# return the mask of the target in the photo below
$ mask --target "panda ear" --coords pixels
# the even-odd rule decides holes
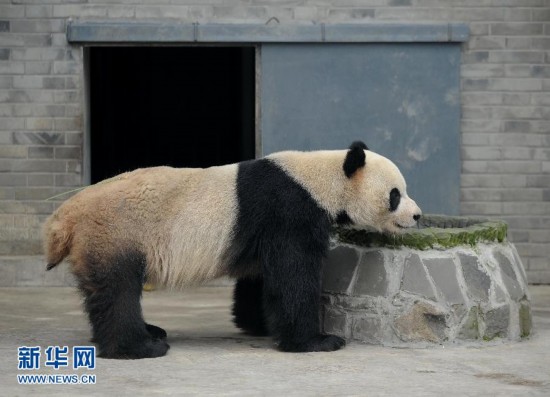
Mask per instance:
[[[343,169],[345,174],[348,178],[352,177],[355,172],[366,164],[365,160],[366,158],[364,151],[369,149],[362,141],[357,141],[352,143],[347,154],[343,165]]]

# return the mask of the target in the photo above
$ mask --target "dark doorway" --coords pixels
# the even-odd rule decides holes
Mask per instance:
[[[90,78],[90,136],[91,182],[94,183],[122,172],[148,166],[167,165],[178,167],[205,167],[231,163],[254,158],[255,154],[255,49],[251,47],[92,47],[89,52]]]

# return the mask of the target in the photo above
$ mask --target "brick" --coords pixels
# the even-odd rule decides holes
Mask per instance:
[[[500,214],[503,215],[512,215],[516,214],[529,215],[547,215],[550,211],[550,205],[547,203],[540,203],[534,202],[528,203],[502,202],[502,208]],[[534,254],[531,250],[529,254]],[[531,246],[530,250],[534,249]]]
[[[318,7],[310,6],[311,7],[305,6],[298,6],[294,8],[294,19],[301,20],[316,20],[318,15],[317,8]]]
[[[51,118],[26,118],[26,123],[25,121],[26,129],[31,130],[52,130],[53,128],[53,119]]]
[[[16,48],[12,50],[12,60],[33,61],[44,61],[65,60],[68,52],[64,49],[56,48],[46,48],[40,47],[36,48],[32,47],[24,48],[25,49]]]
[[[38,76],[29,76],[26,75],[22,76],[14,76],[13,83],[14,88],[42,88],[42,77]]]
[[[505,187],[511,187],[522,188],[527,186],[527,176],[525,175],[503,175],[502,178],[502,186]]]
[[[48,89],[64,89],[65,87],[65,79],[62,77],[44,77],[43,80],[43,88]]]
[[[15,200],[46,200],[51,197],[56,196],[57,192],[54,188],[50,187],[17,187],[15,193]]]
[[[488,8],[476,8],[474,13],[471,8],[453,8],[451,13],[452,19],[462,21],[503,21],[505,18],[505,10],[501,8],[493,7]]]
[[[467,64],[462,66],[461,73],[461,77],[466,77],[468,78],[473,77],[477,78],[500,77],[504,77],[505,73],[504,65],[490,64]],[[473,84],[474,79],[469,80],[467,84]]]
[[[328,17],[332,20],[356,20],[373,19],[375,16],[375,10],[371,8],[333,8],[328,11]]]
[[[0,186],[25,186],[27,182],[27,175],[8,173],[0,173]]]
[[[54,185],[54,175],[50,174],[42,174],[38,173],[40,174],[29,174],[27,178],[28,187],[29,186],[50,186],[50,187]]]
[[[55,186],[69,187],[73,187],[82,186],[82,176],[79,174],[57,174],[55,177]]]
[[[56,147],[55,150],[55,158],[58,159],[80,159],[81,157],[81,147]]]
[[[24,72],[24,64],[23,62],[3,61],[0,60],[0,74],[23,74]]]
[[[13,187],[1,187],[0,185],[0,200],[14,200],[15,198],[14,191],[15,193],[15,188]]]
[[[26,158],[27,156],[27,147],[19,145],[0,145],[0,158]]]
[[[14,143],[22,144],[45,145],[60,145],[64,144],[65,140],[64,141],[65,136],[63,133],[53,132],[15,132],[14,135]]]
[[[49,159],[45,160],[12,160],[9,168],[10,171],[21,172],[65,172],[67,168],[66,162],[62,160],[52,160]],[[0,167],[1,169],[1,162]]]
[[[468,187],[485,187],[483,188],[500,187],[501,185],[501,176],[495,175],[477,175],[467,174],[461,176],[461,185],[463,188]]]
[[[489,215],[493,216],[502,215],[502,206],[500,203],[478,202],[462,202],[461,205],[461,213],[467,215]]]
[[[542,91],[542,83],[540,79],[535,79],[525,78],[521,79],[515,78],[495,78],[489,80],[487,88],[488,90],[507,91]]]
[[[546,8],[547,9],[533,9],[532,12],[532,17],[533,21],[539,21],[546,22],[550,21],[550,9]]]
[[[527,50],[531,48],[532,37],[506,37],[505,47],[509,49],[518,49]]]
[[[530,8],[505,8],[504,11],[504,19],[507,21],[531,21],[532,19],[532,13]]]
[[[9,32],[10,30],[10,22],[5,20],[0,20],[0,32]]]
[[[497,201],[501,200],[501,190],[492,189],[490,190],[485,187],[481,189],[461,189],[461,201],[474,201],[478,202],[489,201]]]
[[[24,63],[25,71],[25,73],[31,75],[46,75],[51,73],[52,67],[52,63],[47,61],[28,61]]]
[[[45,146],[36,146],[32,147],[28,147],[28,154],[29,158],[38,159],[44,159],[53,158],[54,156],[54,151],[53,147]]]
[[[496,160],[501,158],[501,149],[497,148],[487,147],[464,147],[462,150],[462,158],[466,160]]]
[[[30,20],[15,20],[11,21],[10,31],[16,33],[42,33],[65,32],[65,19],[32,19]]]
[[[535,49],[541,49],[546,50],[550,49],[550,38],[546,37],[542,38],[533,38],[532,43],[532,48]]]
[[[58,131],[71,131],[80,130],[82,125],[81,124],[82,120],[81,117],[73,117],[71,118],[56,118],[55,121],[55,129]]]
[[[12,88],[13,86],[13,77],[11,76],[0,76],[0,89],[3,88]]]
[[[536,95],[537,94],[523,93],[503,93],[502,96],[503,104],[508,105],[526,105],[530,104],[531,98],[532,95]]]
[[[28,18],[48,18],[52,17],[53,13],[53,6],[51,5],[26,5],[25,8],[25,16]]]
[[[22,118],[16,118],[2,117],[4,118],[0,118],[0,130],[19,130],[24,129],[25,124],[25,120]]]
[[[103,17],[107,16],[107,7],[103,6],[85,5],[57,4],[53,6],[53,17],[56,18],[77,17],[81,18],[86,17]],[[163,8],[167,6],[157,7],[158,8]]]
[[[539,52],[531,51],[511,51],[507,50],[505,51],[491,51],[488,58],[489,62],[494,63],[527,63],[525,64],[534,63],[543,63],[545,55],[544,52],[538,51]]]
[[[540,23],[515,23],[511,22],[509,23],[495,23],[491,24],[490,29],[492,35],[503,35],[507,36],[518,35],[524,36],[535,35],[541,35],[543,32],[543,25]]]
[[[81,73],[81,64],[77,62],[73,61],[62,61],[60,62],[54,62],[53,70],[53,74],[77,74]]]
[[[161,7],[157,6],[137,6],[135,10],[135,14],[136,18],[171,18],[186,19],[188,15],[189,7],[187,6],[165,6]],[[214,7],[214,9],[218,9],[220,11],[225,9],[229,10],[233,7]],[[242,13],[246,13],[246,8],[242,7],[244,8],[239,8]],[[236,12],[235,10],[232,11]]]
[[[8,60],[10,56],[10,49],[6,48],[0,48],[0,60]]]

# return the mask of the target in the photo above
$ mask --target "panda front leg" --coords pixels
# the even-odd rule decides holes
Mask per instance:
[[[334,335],[321,334],[319,314],[320,308],[320,284],[322,256],[316,255],[297,257],[296,253],[301,251],[288,247],[284,254],[272,256],[272,260],[264,262],[264,306],[268,327],[278,342],[278,348],[283,351],[296,352],[335,351],[345,346],[345,339]]]
[[[167,335],[161,328],[144,323],[140,302],[145,264],[145,256],[138,251],[129,251],[119,254],[107,261],[103,258],[86,261],[85,273],[77,273],[80,289],[84,296],[84,303],[92,328],[93,340],[98,346],[98,356],[106,358],[131,359],[149,358],[164,356],[170,347],[163,339]]]

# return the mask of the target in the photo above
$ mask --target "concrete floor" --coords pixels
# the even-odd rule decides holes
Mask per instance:
[[[225,396],[447,396],[550,396],[550,285],[531,289],[533,301],[535,334],[528,340],[518,343],[506,343],[480,347],[449,346],[426,349],[396,349],[351,343],[343,350],[331,353],[288,354],[275,351],[270,339],[249,337],[239,333],[230,320],[231,289],[227,287],[206,287],[184,292],[153,291],[144,294],[144,312],[147,320],[166,329],[171,349],[166,357],[155,359],[128,361],[98,359],[95,374],[98,382],[94,385],[18,385],[16,375],[24,373],[55,373],[53,369],[41,369],[37,371],[22,371],[17,369],[17,348],[24,345],[35,346],[89,345],[89,328],[81,309],[79,296],[73,288],[42,287],[38,288],[0,288],[0,396],[146,395]],[[59,369],[58,374],[74,374],[73,369]]]

